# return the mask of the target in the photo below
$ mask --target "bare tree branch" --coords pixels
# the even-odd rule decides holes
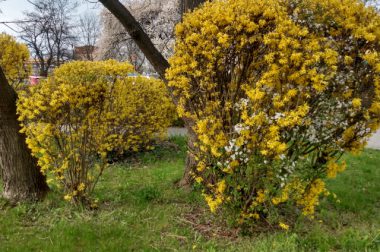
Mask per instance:
[[[21,30],[20,34],[20,38],[25,41],[31,50],[32,54],[39,65],[39,74],[46,77],[50,69],[54,66],[58,66],[68,59],[72,57],[71,51],[75,38],[72,33],[72,26],[71,21],[72,17],[72,13],[78,6],[76,1],[70,0],[27,0],[33,6],[33,10],[25,12],[26,20],[22,23],[18,24]]]
[[[94,53],[95,49],[100,33],[100,26],[99,19],[97,15],[91,12],[86,12],[79,17],[78,24],[78,31],[79,41],[82,46],[75,49],[80,48],[82,50],[81,55],[81,59],[93,61],[94,59]],[[74,55],[74,59],[76,59],[78,55]]]
[[[165,79],[165,72],[169,65],[168,61],[165,58],[157,49],[154,45],[149,37],[144,31],[141,26],[126,8],[117,0],[99,0],[122,24],[147,58],[150,62],[156,71],[164,81]]]

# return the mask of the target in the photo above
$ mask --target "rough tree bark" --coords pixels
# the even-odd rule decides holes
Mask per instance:
[[[169,67],[169,64],[162,54],[157,50],[148,36],[144,31],[141,26],[126,8],[117,0],[99,0],[121,23],[127,31],[131,37],[136,43],[157,72],[166,84],[165,73],[166,69]],[[193,181],[190,171],[194,169],[197,163],[192,153],[195,149],[193,142],[196,140],[196,136],[192,128],[192,123],[184,118],[185,125],[188,131],[188,154],[186,158],[186,162],[184,174],[182,178],[177,184],[182,187],[187,187],[192,185]],[[190,11],[207,0],[181,0],[181,11],[184,12]]]
[[[28,201],[35,201],[40,200],[45,196],[49,189],[46,182],[46,178],[42,175],[37,164],[37,160],[33,158],[30,151],[25,142],[26,138],[25,135],[20,133],[20,126],[17,120],[16,107],[17,94],[9,84],[0,66],[0,172],[3,183],[3,197],[13,202]]]
[[[182,13],[183,14],[194,9],[200,5],[201,4],[205,2],[207,0],[180,0],[180,5]]]
[[[184,174],[180,181],[178,182],[178,186],[183,187],[187,187],[191,186],[194,182],[194,180],[192,176],[191,175],[191,171],[195,169],[197,165],[197,162],[193,154],[196,150],[196,148],[194,144],[196,140],[196,135],[192,128],[193,125],[192,125],[190,121],[186,120],[184,120],[186,127],[188,131],[188,153],[186,157],[186,160]],[[184,15],[183,14],[193,10],[201,4],[207,1],[205,0],[180,0],[181,6],[180,4],[182,17]]]

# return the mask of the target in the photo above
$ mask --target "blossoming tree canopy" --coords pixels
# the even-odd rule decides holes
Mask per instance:
[[[37,158],[43,172],[53,174],[54,179],[63,187],[68,200],[82,201],[87,199],[107,164],[107,153],[111,152],[137,151],[152,148],[152,142],[165,133],[175,115],[173,106],[163,83],[158,80],[141,77],[129,78],[128,74],[133,72],[133,67],[128,63],[120,63],[114,60],[100,62],[89,62],[79,61],[65,64],[56,69],[51,77],[21,94],[18,106],[19,119],[22,123],[22,130],[26,133],[28,145]]]
[[[198,140],[198,168],[193,173],[195,179],[203,185],[205,198],[214,213],[221,205],[234,210],[239,224],[278,215],[285,204],[300,207],[305,215],[312,215],[322,193],[327,194],[322,178],[333,177],[345,168],[345,164],[337,161],[345,151],[359,151],[365,144],[368,137],[380,126],[380,15],[374,8],[367,7],[359,0],[215,0],[184,16],[183,22],[176,27],[177,40],[174,55],[170,60],[171,68],[166,72],[169,83],[179,101],[179,114],[193,121]]]

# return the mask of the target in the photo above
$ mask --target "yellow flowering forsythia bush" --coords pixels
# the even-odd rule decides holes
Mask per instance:
[[[127,151],[136,151],[152,148],[151,142],[166,133],[166,129],[170,124],[175,111],[166,91],[164,84],[158,80],[141,77],[133,78],[127,77],[129,73],[133,72],[133,67],[128,63],[120,63],[111,60],[103,62],[74,62],[65,64],[56,69],[53,76],[35,87],[31,88],[30,93],[23,93],[19,99],[18,110],[23,129],[27,136],[27,142],[33,153],[37,158],[43,172],[52,174],[55,179],[63,186],[65,193],[65,199],[77,202],[86,200],[94,188],[99,178],[107,166],[107,152],[114,151],[120,153]]]
[[[358,0],[216,0],[185,16],[183,23],[176,27],[177,43],[167,76],[179,102],[179,114],[193,121],[197,139],[198,153],[194,153],[198,159],[198,168],[193,172],[196,180],[203,185],[203,194],[212,212],[222,209],[232,212],[236,223],[249,226],[260,221],[273,222],[286,229],[288,225],[284,222],[286,206],[300,208],[303,214],[312,217],[321,195],[328,195],[323,178],[332,177],[345,169],[345,164],[337,161],[345,151],[359,151],[364,145],[368,137],[379,127],[380,107],[380,16],[375,10],[365,6]]]
[[[31,69],[27,62],[29,58],[29,51],[26,45],[17,42],[13,36],[2,33],[0,35],[0,66],[2,67],[10,85],[17,89],[19,88],[19,84],[28,79]]]

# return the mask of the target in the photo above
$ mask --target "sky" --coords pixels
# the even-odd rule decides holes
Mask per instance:
[[[31,4],[26,0],[8,0],[2,1],[0,0],[0,9],[2,13],[0,13],[0,33],[5,32],[12,35],[17,36],[17,33],[1,23],[2,22],[7,21],[5,22],[19,20],[23,18],[23,12],[31,9]],[[80,0],[77,2],[81,5],[78,8],[76,15],[80,15],[81,13],[90,12],[94,12],[98,13],[101,8],[101,4],[97,3],[93,0],[89,1],[84,0]],[[17,26],[10,24],[12,28],[17,30]]]

